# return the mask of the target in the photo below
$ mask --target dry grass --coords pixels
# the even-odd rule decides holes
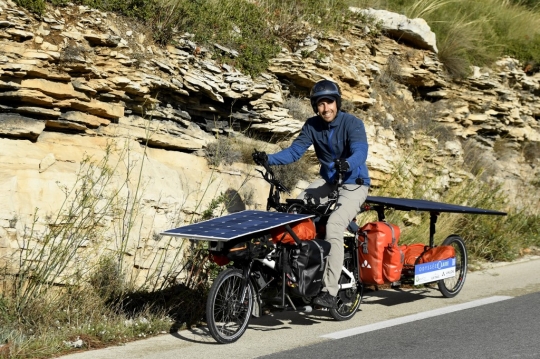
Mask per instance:
[[[303,99],[295,97],[289,97],[283,102],[283,107],[289,110],[289,114],[295,119],[299,121],[305,121],[309,118],[315,115],[308,99]]]
[[[474,161],[479,172],[477,176],[461,178],[461,182],[447,188],[441,187],[441,179],[449,175],[444,171],[445,165],[441,163],[440,170],[419,171],[415,166],[429,156],[429,150],[421,146],[414,145],[406,150],[408,155],[394,165],[395,169],[390,177],[380,188],[372,188],[370,195],[377,195],[404,198],[418,198],[506,212],[509,216],[475,215],[465,215],[457,213],[443,213],[438,217],[435,243],[441,243],[448,235],[456,233],[464,238],[471,258],[475,260],[500,261],[510,261],[525,253],[527,248],[540,246],[540,239],[537,235],[540,230],[539,214],[535,208],[510,208],[508,199],[500,187],[486,182],[482,179],[487,161],[482,156],[486,151],[469,144],[465,148],[465,169],[472,165],[466,161]],[[389,210],[386,217],[390,222],[398,224],[402,230],[401,243],[429,242],[429,214],[425,212],[406,212]],[[375,220],[375,214],[370,212],[360,216],[358,223]],[[533,189],[523,187],[523,191],[530,191],[529,196],[536,196]],[[471,155],[471,148],[477,150]],[[412,224],[418,220],[420,224]]]

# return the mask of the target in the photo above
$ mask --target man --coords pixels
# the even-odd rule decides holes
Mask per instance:
[[[340,111],[341,103],[341,94],[337,84],[328,80],[323,80],[316,83],[311,91],[310,100],[313,110],[317,115],[308,119],[302,128],[301,132],[288,148],[267,157],[268,165],[284,165],[296,161],[313,145],[320,164],[320,174],[322,178],[315,181],[306,188],[298,197],[303,199],[307,193],[318,203],[325,202],[329,194],[334,190],[338,171],[343,174],[343,184],[339,191],[339,196],[335,211],[330,216],[327,223],[325,240],[332,244],[324,278],[324,287],[322,291],[314,300],[315,305],[331,308],[335,308],[337,303],[336,298],[339,287],[339,281],[344,255],[343,233],[353,218],[355,218],[367,196],[370,180],[366,163],[368,148],[367,138],[363,122],[355,116]]]

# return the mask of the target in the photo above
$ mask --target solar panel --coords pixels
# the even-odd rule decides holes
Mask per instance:
[[[419,211],[444,212],[478,214],[501,215],[506,215],[506,213],[497,211],[471,207],[438,202],[426,200],[416,199],[394,198],[386,197],[368,196],[366,200],[367,203],[383,205],[400,210],[406,211],[415,210]]]
[[[244,236],[258,234],[267,230],[299,221],[303,219],[313,217],[313,215],[307,214],[297,214],[251,210],[246,210],[220,217],[172,229],[163,232],[160,234],[199,240],[222,241],[227,241]]]

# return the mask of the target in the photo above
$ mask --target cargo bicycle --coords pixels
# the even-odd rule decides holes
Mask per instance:
[[[268,163],[258,163],[264,170],[258,170],[270,186],[266,211],[247,210],[166,231],[161,234],[208,241],[209,258],[224,268],[215,279],[210,289],[206,305],[206,321],[210,334],[219,343],[225,344],[237,341],[246,332],[251,316],[260,317],[266,309],[288,310],[306,312],[313,310],[312,300],[320,291],[323,285],[322,278],[330,246],[324,239],[324,227],[337,201],[339,180],[336,184],[336,188],[325,203],[317,204],[308,196],[303,199],[281,199],[282,194],[289,191],[275,176]],[[360,308],[365,285],[374,284],[362,280],[362,272],[367,270],[361,262],[363,233],[351,223],[348,234],[344,235],[344,259],[337,297],[337,307],[328,309],[329,314],[337,321],[350,320]],[[440,212],[455,212],[485,214],[505,214],[500,212],[423,200],[368,196],[361,211],[376,210],[379,222],[385,222],[385,211],[390,208],[407,211],[414,210],[430,212],[430,241],[423,251],[434,248],[435,225]],[[453,247],[452,274],[441,279],[431,270],[424,275],[422,284],[436,283],[443,296],[448,298],[456,296],[461,290],[466,278],[468,257],[465,242],[457,235],[450,235],[441,245]],[[404,282],[416,283],[415,266],[404,266],[395,285]],[[300,238],[298,233],[304,223],[315,227],[315,232],[310,233],[311,238]],[[425,264],[432,267],[434,262]]]

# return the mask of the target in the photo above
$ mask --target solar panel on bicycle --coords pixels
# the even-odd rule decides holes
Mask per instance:
[[[277,212],[270,212],[254,210],[247,210],[231,214],[165,231],[160,234],[165,235],[176,236],[199,240],[222,241],[227,241],[247,235],[257,234],[266,231],[270,229],[297,222],[303,219],[313,217],[313,215],[307,214],[296,214]]]

